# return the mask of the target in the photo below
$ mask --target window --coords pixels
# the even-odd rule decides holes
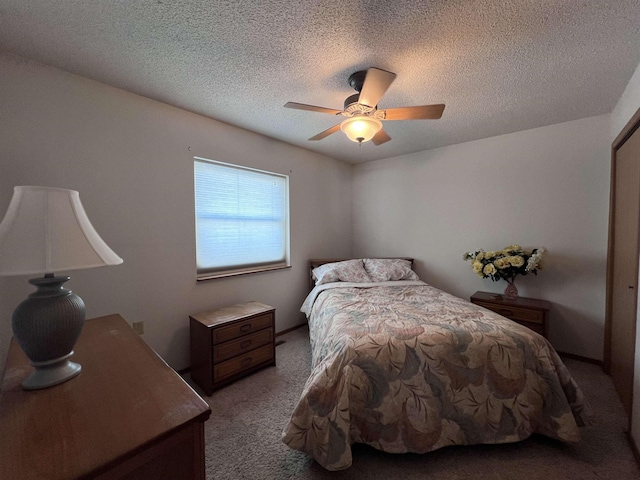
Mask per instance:
[[[198,280],[289,267],[289,221],[288,176],[203,159],[195,157],[194,162],[197,271]]]

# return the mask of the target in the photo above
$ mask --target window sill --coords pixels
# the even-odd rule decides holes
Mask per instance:
[[[246,269],[233,271],[219,272],[210,273],[204,274],[199,274],[197,277],[197,282],[212,280],[221,278],[225,278],[248,274],[272,271],[286,269],[291,268],[291,265],[275,265],[277,266],[258,267],[254,267]]]

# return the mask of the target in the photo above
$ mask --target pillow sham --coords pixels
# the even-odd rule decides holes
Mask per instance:
[[[313,269],[313,273],[316,280],[316,285],[341,281],[346,282],[366,283],[372,281],[364,268],[362,259],[355,259],[336,262],[328,263]]]
[[[373,282],[395,281],[402,280],[419,280],[418,276],[411,268],[411,261],[403,259],[377,259],[365,258],[363,261],[365,270]]]

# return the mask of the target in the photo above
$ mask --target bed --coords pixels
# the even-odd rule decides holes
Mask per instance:
[[[590,423],[591,411],[581,391],[553,348],[544,337],[493,312],[437,289],[419,280],[411,267],[411,259],[351,259],[343,261],[311,261],[314,287],[301,308],[308,318],[312,355],[312,371],[283,434],[283,440],[289,447],[307,453],[327,470],[342,470],[352,465],[351,444],[362,443],[389,453],[424,453],[452,445],[493,444],[521,441],[536,432],[571,444],[580,440],[579,428]]]

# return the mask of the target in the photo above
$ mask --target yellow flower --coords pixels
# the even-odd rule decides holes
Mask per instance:
[[[475,260],[472,264],[472,266],[473,270],[477,273],[481,273],[483,269],[483,265],[481,261]]]
[[[514,256],[506,257],[511,265],[517,268],[522,266],[523,264],[524,266],[524,259],[521,255],[518,255]]]
[[[495,274],[497,270],[496,270],[495,266],[491,263],[484,266],[483,273],[486,275],[490,275]]]
[[[463,259],[471,261],[472,267],[474,271],[479,277],[484,278],[490,277],[492,280],[497,281],[502,279],[509,280],[522,273],[523,275],[530,272],[535,273],[542,267],[541,262],[545,248],[540,248],[529,250],[524,250],[520,245],[514,244],[495,251],[485,251],[482,249],[478,249],[472,252],[468,252],[463,255]]]
[[[499,269],[503,269],[508,267],[510,266],[510,262],[505,258],[503,257],[497,259],[493,262],[495,266]]]

